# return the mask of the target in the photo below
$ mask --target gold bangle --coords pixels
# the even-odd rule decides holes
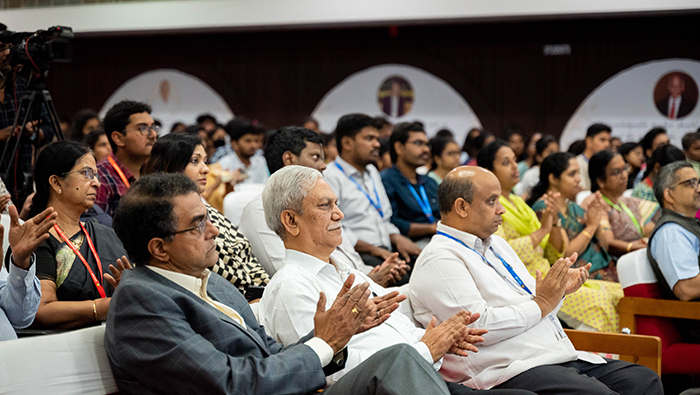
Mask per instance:
[[[593,236],[587,231],[584,228],[581,233],[589,239],[592,239]]]
[[[95,321],[98,321],[98,317],[97,313],[96,304],[94,300],[93,299],[92,304],[93,310]]]
[[[633,242],[629,242],[627,246],[627,252],[630,252],[631,248],[633,244]]]

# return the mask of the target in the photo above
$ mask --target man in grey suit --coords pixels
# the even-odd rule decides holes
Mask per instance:
[[[353,278],[349,278],[331,308],[325,311],[325,294],[320,294],[313,330],[296,344],[284,347],[265,334],[245,300],[231,283],[207,271],[217,258],[214,241],[218,231],[207,218],[207,212],[194,183],[182,174],[154,174],[142,178],[131,187],[115,215],[114,227],[136,267],[125,272],[111,302],[105,337],[105,344],[114,375],[121,392],[145,394],[163,393],[307,394],[326,386],[326,376],[344,366],[345,346],[353,334],[380,324],[389,316],[367,317],[369,292],[367,282],[351,289]],[[399,345],[378,353],[326,390],[326,394],[449,394],[444,381],[411,346]]]

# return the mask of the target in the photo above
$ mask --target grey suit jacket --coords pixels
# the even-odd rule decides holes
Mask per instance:
[[[266,334],[255,318],[245,299],[231,283],[214,274],[210,276],[207,288],[210,297],[235,309],[244,319],[248,328],[243,327],[187,290],[142,265],[126,271],[111,301],[105,337],[105,344],[114,375],[121,392],[127,394],[153,394],[157,393],[180,394],[304,394],[326,386],[325,375],[317,355],[311,348],[302,344],[313,335],[307,335],[296,344],[284,347]]]

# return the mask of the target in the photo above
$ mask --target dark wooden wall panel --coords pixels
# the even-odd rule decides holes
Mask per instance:
[[[326,92],[352,73],[377,64],[400,63],[419,67],[445,80],[464,96],[487,129],[498,133],[508,124],[517,123],[529,133],[541,131],[558,135],[577,107],[593,89],[618,72],[641,62],[673,57],[700,59],[700,36],[696,31],[700,17],[695,14],[669,16],[438,25],[400,26],[398,36],[391,36],[389,27],[174,34],[166,35],[79,37],[74,40],[74,61],[70,64],[55,64],[51,71],[49,86],[60,114],[70,115],[84,107],[99,109],[113,91],[131,77],[153,68],[175,68],[199,77],[217,90],[237,114],[257,119],[271,128],[298,122],[310,113]],[[571,44],[572,54],[563,56],[543,56],[543,44]]]

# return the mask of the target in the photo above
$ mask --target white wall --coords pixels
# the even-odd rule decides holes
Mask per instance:
[[[0,10],[0,21],[14,31],[33,31],[55,25],[71,26],[76,33],[135,31],[153,31],[181,29],[248,28],[340,25],[413,22],[420,21],[455,21],[518,18],[560,17],[574,15],[604,15],[655,12],[674,12],[700,9],[700,1],[696,0],[577,0],[489,0],[301,0],[178,0],[174,1],[135,2],[24,9]]]

